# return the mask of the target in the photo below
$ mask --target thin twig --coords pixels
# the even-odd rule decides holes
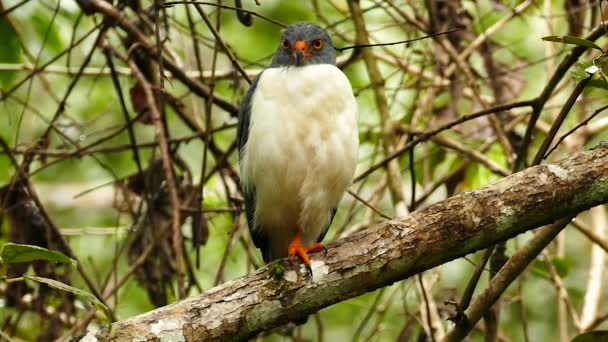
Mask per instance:
[[[583,126],[587,125],[593,118],[605,110],[608,109],[608,104],[597,109],[590,115],[585,119],[578,124],[560,137],[551,150],[550,150],[544,155],[543,159],[545,159],[555,150],[556,150],[560,143],[573,133],[579,129]]]
[[[284,28],[288,26],[275,20],[265,16],[259,14],[255,12],[240,8],[226,5],[208,2],[196,1],[170,1],[163,4],[164,7],[172,7],[179,4],[188,5],[207,5],[216,7],[221,8],[235,10],[235,11],[247,13],[277,25]]]
[[[589,227],[580,220],[576,218],[572,223],[575,228],[582,233],[591,241],[603,249],[608,254],[608,240],[598,235]]]
[[[522,107],[532,106],[534,102],[529,100],[527,100],[498,106],[463,116],[450,122],[441,125],[435,128],[425,132],[419,135],[404,146],[396,150],[387,156],[381,161],[376,163],[360,174],[354,179],[354,182],[358,182],[366,177],[370,174],[389,163],[392,160],[399,157],[411,148],[419,143],[427,140],[434,135],[470,120],[497,112]]]
[[[527,162],[528,149],[532,139],[532,135],[543,108],[551,95],[559,83],[566,74],[570,67],[576,63],[578,59],[589,48],[582,46],[575,46],[572,50],[562,61],[558,66],[538,97],[532,100],[533,111],[530,117],[523,140],[518,151],[514,170],[517,171],[521,170]],[[599,25],[592,30],[585,38],[585,39],[593,42],[606,33],[603,25]]]
[[[171,159],[164,127],[162,125],[162,120],[152,88],[133,60],[128,61],[130,67],[133,71],[135,76],[145,93],[149,112],[150,112],[155,127],[161,153],[161,157],[166,178],[172,210],[173,247],[176,253],[175,257],[179,294],[181,298],[185,297],[185,292],[182,254],[182,244],[180,210],[179,198],[177,194],[177,189]]]
[[[551,143],[557,132],[561,126],[567,115],[570,111],[579,95],[581,94],[584,89],[586,85],[590,80],[592,75],[589,75],[588,77],[580,81],[576,86],[569,97],[566,102],[561,109],[551,128],[536,154],[534,159],[531,165],[538,165],[543,160],[548,149]]]
[[[335,47],[334,49],[340,52],[350,49],[365,48],[369,47],[390,46],[402,44],[406,44],[407,47],[411,43],[420,40],[422,40],[438,36],[448,34],[462,30],[462,28],[456,28],[450,30],[434,33],[421,37],[405,40],[393,42],[386,43],[364,44],[360,44],[349,46],[339,48]]]
[[[465,318],[461,321],[444,337],[443,342],[461,341],[482,317],[493,305],[507,288],[525,269],[536,257],[573,218],[569,217],[559,220],[554,224],[539,229],[535,236],[523,247],[514,254],[511,257],[490,282],[487,288],[480,294],[476,298],[469,308],[465,313]]]

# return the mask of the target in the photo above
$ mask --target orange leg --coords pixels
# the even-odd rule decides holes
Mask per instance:
[[[290,243],[288,249],[288,256],[298,255],[303,262],[306,266],[312,275],[310,264],[310,259],[308,255],[309,252],[316,252],[322,250],[326,250],[322,243],[316,243],[312,245],[304,247],[301,243],[301,233],[297,229],[293,239]]]

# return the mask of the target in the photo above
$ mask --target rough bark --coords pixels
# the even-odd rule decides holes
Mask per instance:
[[[309,277],[304,267],[294,268],[284,259],[266,266],[251,274],[211,289],[204,293],[114,324],[111,332],[89,333],[83,340],[123,341],[142,340],[199,341],[240,340],[291,321],[301,321],[309,314],[336,303],[388,285],[457,258],[506,240],[526,231],[585,210],[608,201],[608,145],[603,145],[589,151],[580,153],[559,162],[530,168],[475,191],[464,193],[416,211],[407,216],[383,223],[376,227],[330,244],[327,255],[315,254],[312,259],[313,276]],[[277,265],[281,265],[285,272],[280,276]]]

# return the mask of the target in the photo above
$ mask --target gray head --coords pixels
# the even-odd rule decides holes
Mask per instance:
[[[281,38],[270,67],[293,66],[301,66],[313,64],[336,64],[336,59],[333,44],[328,34],[320,27],[312,23],[306,22],[289,25],[283,32]]]

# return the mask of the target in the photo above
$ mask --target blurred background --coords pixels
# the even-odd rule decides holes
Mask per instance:
[[[283,28],[267,18],[285,25],[309,20],[328,30],[337,48],[361,44],[363,37],[355,29],[358,19],[371,44],[397,42],[455,29],[461,30],[411,43],[338,51],[338,64],[350,80],[359,105],[360,148],[357,175],[363,175],[349,189],[364,201],[346,193],[325,242],[344,237],[460,192],[478,188],[527,167],[586,68],[595,63],[601,70],[578,98],[553,141],[556,148],[545,161],[557,160],[608,139],[603,51],[590,48],[574,63],[558,68],[572,50],[584,45],[580,41],[552,42],[541,37],[566,35],[584,37],[602,28],[604,10],[597,1],[561,0],[529,1],[360,1],[353,5],[344,0],[280,1],[276,0],[242,1],[242,7],[260,16],[238,15],[232,8],[241,1],[225,1],[154,8],[154,1],[50,0],[0,0],[0,245],[9,241],[43,246],[77,258],[80,267],[36,263],[9,267],[8,278],[30,273],[48,277],[100,295],[118,321],[139,314],[252,272],[263,264],[260,252],[252,244],[244,218],[235,141],[236,111],[252,79],[270,62]],[[608,232],[604,206],[579,215],[501,297],[497,341],[567,341],[585,330],[608,329],[606,253],[587,236],[606,242]],[[454,309],[444,301],[458,301],[484,251],[480,251],[412,278],[335,305],[310,316],[306,324],[263,333],[257,340],[280,341],[418,341],[439,339],[449,329]],[[32,282],[0,283],[0,322],[5,340],[62,340],[105,325],[104,316],[78,297]],[[481,110],[537,98],[535,106],[521,105],[463,122],[415,145],[374,173],[364,172],[423,133]],[[176,246],[172,228],[175,215],[171,194],[179,198],[182,241]],[[532,237],[531,231],[506,243],[507,257]],[[528,143],[525,138],[533,108],[540,114]],[[479,324],[469,338],[473,341],[484,341],[485,324]],[[168,180],[162,159],[171,160],[173,178]],[[488,280],[487,266],[476,291],[483,289]],[[150,102],[157,103],[160,113],[150,109]],[[604,48],[607,42],[600,38],[595,43]],[[574,132],[562,140],[558,139],[573,128]]]

